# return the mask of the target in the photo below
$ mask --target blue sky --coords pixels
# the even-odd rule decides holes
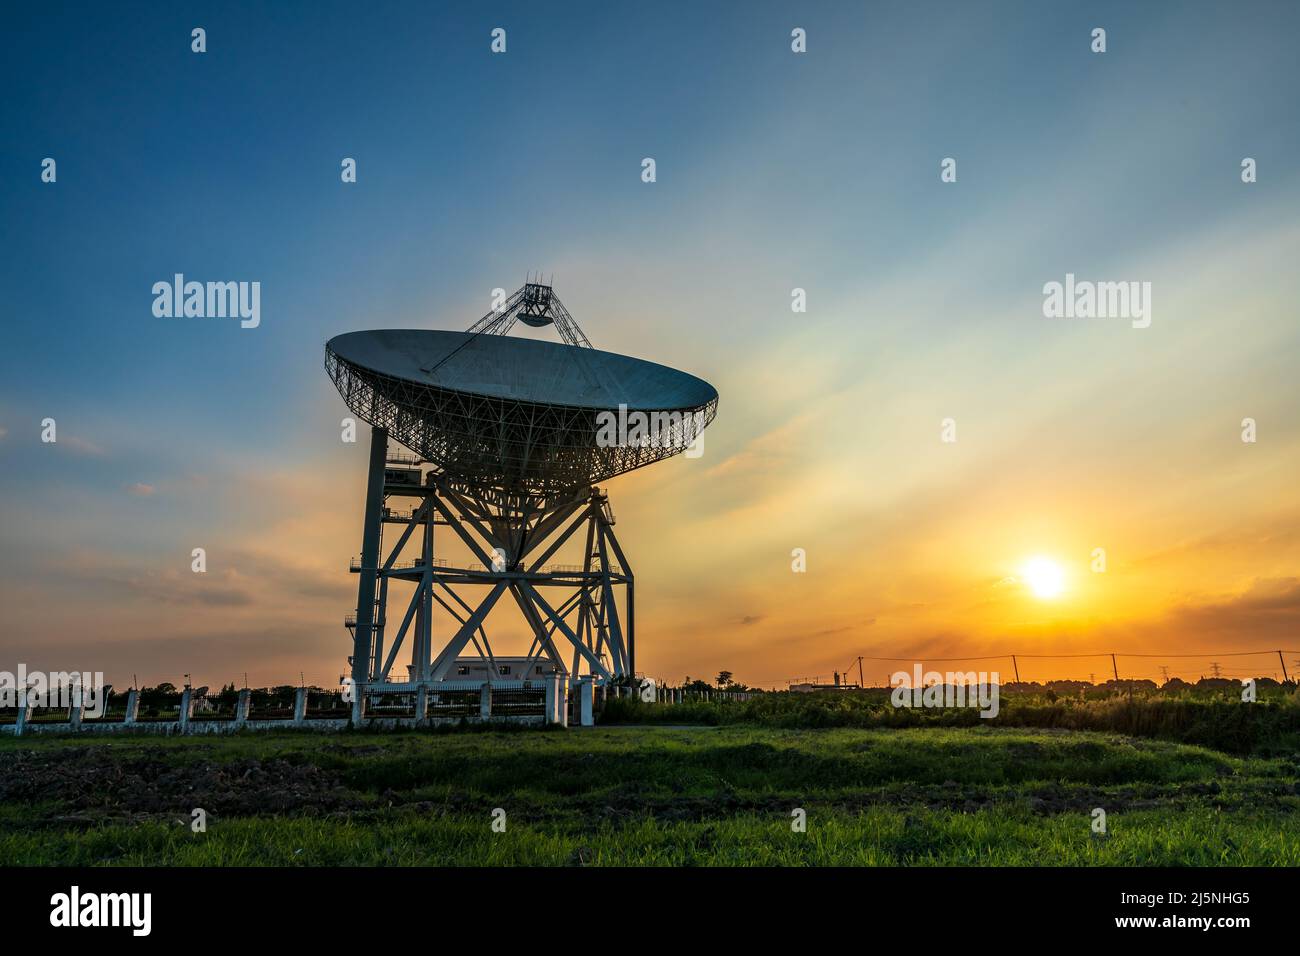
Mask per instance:
[[[329,662],[351,579],[338,574],[336,597],[323,573],[352,553],[361,461],[336,439],[341,406],[321,368],[324,340],[344,330],[390,326],[464,328],[488,309],[490,292],[541,268],[597,346],[679,366],[711,380],[723,397],[705,471],[626,478],[631,522],[674,504],[682,532],[646,542],[662,609],[643,601],[652,664],[672,673],[711,665],[677,642],[683,619],[721,634],[728,667],[755,647],[768,681],[877,639],[853,628],[908,591],[926,568],[873,559],[871,569],[901,569],[888,593],[858,593],[838,576],[802,600],[830,609],[816,627],[852,636],[832,648],[787,646],[800,620],[782,618],[761,553],[788,577],[788,550],[806,539],[828,550],[901,549],[891,518],[903,506],[932,514],[918,487],[961,497],[1002,461],[1044,486],[1046,461],[1082,474],[1144,473],[1162,459],[1227,480],[1195,437],[1218,408],[1229,425],[1249,409],[1271,413],[1268,476],[1294,464],[1297,124],[1296,6],[1284,3],[948,4],[51,4],[5,13],[0,188],[5,348],[0,356],[1,574],[25,608],[0,647],[31,661],[49,646],[96,653],[90,632],[102,626],[133,661],[182,670],[188,636],[238,630],[249,650],[284,641],[283,669],[305,654]],[[338,530],[314,545],[329,613],[308,622],[317,591],[285,610],[246,580],[198,600],[205,617],[180,619],[195,597],[168,598],[192,541],[222,538],[273,565],[304,524]],[[1119,324],[1062,327],[1040,316],[1041,285],[1066,273],[1156,282],[1156,320],[1144,338]],[[262,326],[243,331],[231,320],[154,318],[150,287],[179,271],[192,279],[261,281]],[[919,436],[957,408],[980,444],[958,463],[937,461]],[[1153,514],[1112,519],[1151,528],[1150,547],[1197,537]],[[881,646],[936,639],[958,627],[929,622],[892,631]],[[1225,580],[1225,592],[1295,573],[1286,560]],[[819,506],[780,517],[793,488],[817,488]],[[58,420],[62,449],[39,444],[39,419]],[[1258,159],[1260,182],[1246,187],[1237,175],[1243,155]],[[725,575],[681,555],[702,550],[729,564]],[[809,314],[790,314],[790,288],[808,289]],[[958,183],[939,184],[938,162],[958,158]],[[1108,52],[1089,52],[1091,27],[1108,29]],[[507,29],[508,53],[491,55],[489,31]],[[789,52],[794,26],[808,30],[808,54]],[[341,158],[357,159],[358,183],[340,183]],[[58,160],[58,183],[39,182],[43,157]],[[208,53],[190,53],[192,27],[206,28]],[[639,181],[644,156],[656,158],[658,182]],[[142,643],[156,619],[173,640]],[[251,608],[245,621],[215,616],[223,608]]]

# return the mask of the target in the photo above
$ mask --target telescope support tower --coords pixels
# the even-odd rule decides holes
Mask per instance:
[[[351,673],[357,700],[369,691],[413,691],[455,678],[456,661],[469,649],[487,662],[488,684],[500,678],[485,623],[496,604],[508,594],[518,606],[533,635],[524,676],[545,658],[571,681],[586,673],[602,684],[635,674],[634,576],[614,532],[614,517],[605,492],[589,485],[561,495],[468,488],[435,469],[413,483],[419,459],[389,455],[387,429],[376,425],[372,430],[361,558],[351,567],[359,576],[357,612],[345,622],[354,634]],[[463,568],[434,557],[434,527],[446,526],[480,562]],[[586,542],[581,566],[546,564],[574,536]],[[387,612],[391,590],[414,585],[395,633]],[[453,635],[436,648],[433,622],[435,604],[452,619]],[[408,673],[392,673],[403,647],[409,652]],[[384,527],[391,525],[401,529],[391,548],[384,548]],[[400,557],[412,543],[419,556],[404,562]],[[408,511],[393,506],[398,499],[412,503]]]

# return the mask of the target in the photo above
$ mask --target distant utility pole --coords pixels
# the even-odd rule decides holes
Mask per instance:
[[[1161,670],[1164,683],[1168,683],[1169,679],[1168,670],[1169,670],[1168,666],[1161,665],[1159,669]]]
[[[859,669],[859,687],[864,687],[863,664],[863,656],[858,656],[857,661]]]
[[[1095,684],[1095,672],[1089,672],[1089,683]]]
[[[1112,657],[1112,661],[1114,677],[1117,682],[1119,681],[1119,677],[1117,667],[1116,656],[1113,652],[1110,656]]]
[[[1221,676],[1220,671],[1220,664],[1217,662],[1211,662],[1211,667],[1213,675],[1216,679]]]

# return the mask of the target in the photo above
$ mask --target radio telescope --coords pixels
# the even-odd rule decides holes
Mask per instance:
[[[655,363],[595,349],[549,286],[531,281],[464,332],[406,329],[351,332],[326,343],[325,367],[352,414],[372,425],[362,548],[351,569],[360,576],[357,611],[345,621],[352,633],[351,677],[356,688],[378,692],[411,690],[455,679],[469,653],[483,659],[488,682],[503,679],[484,623],[499,600],[509,594],[533,633],[527,662],[550,662],[554,673],[604,683],[635,676],[634,575],[614,532],[615,519],[606,494],[594,484],[684,451],[716,414],[718,391],[700,378]],[[444,526],[479,560],[466,568],[435,557],[434,530]],[[518,320],[532,327],[555,326],[562,343],[506,336]],[[566,542],[586,539],[580,565],[547,564]],[[388,616],[389,597],[400,585],[414,585],[400,620]],[[451,620],[452,636],[435,647],[435,603]],[[393,669],[404,646],[410,658],[406,673]],[[412,562],[398,560],[408,545],[419,553]],[[389,549],[383,545],[386,526],[397,536]],[[410,453],[389,454],[390,438]],[[625,422],[621,433],[607,426]]]

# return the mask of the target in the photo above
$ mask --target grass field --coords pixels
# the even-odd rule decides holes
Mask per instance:
[[[1294,758],[1234,755],[1170,741],[1055,729],[936,727],[898,729],[618,726],[590,729],[319,734],[290,732],[218,738],[0,738],[0,861],[10,865],[662,864],[1300,865],[1300,794]],[[1093,835],[1091,812],[1106,810],[1108,834]],[[191,832],[191,810],[207,811],[207,831]],[[807,832],[792,832],[793,809],[806,810]],[[493,809],[505,810],[505,833],[491,829]]]
[[[901,728],[973,727],[987,723],[1016,728],[1085,730],[1169,740],[1241,755],[1300,757],[1300,694],[1292,683],[1264,691],[1257,702],[1244,704],[1239,683],[1229,690],[1121,693],[1099,690],[1069,697],[1004,689],[997,718],[988,722],[972,707],[902,708],[892,706],[888,689],[841,692],[759,694],[744,702],[694,701],[668,708],[627,698],[610,700],[602,717],[602,723],[662,723],[759,726],[778,728]]]

